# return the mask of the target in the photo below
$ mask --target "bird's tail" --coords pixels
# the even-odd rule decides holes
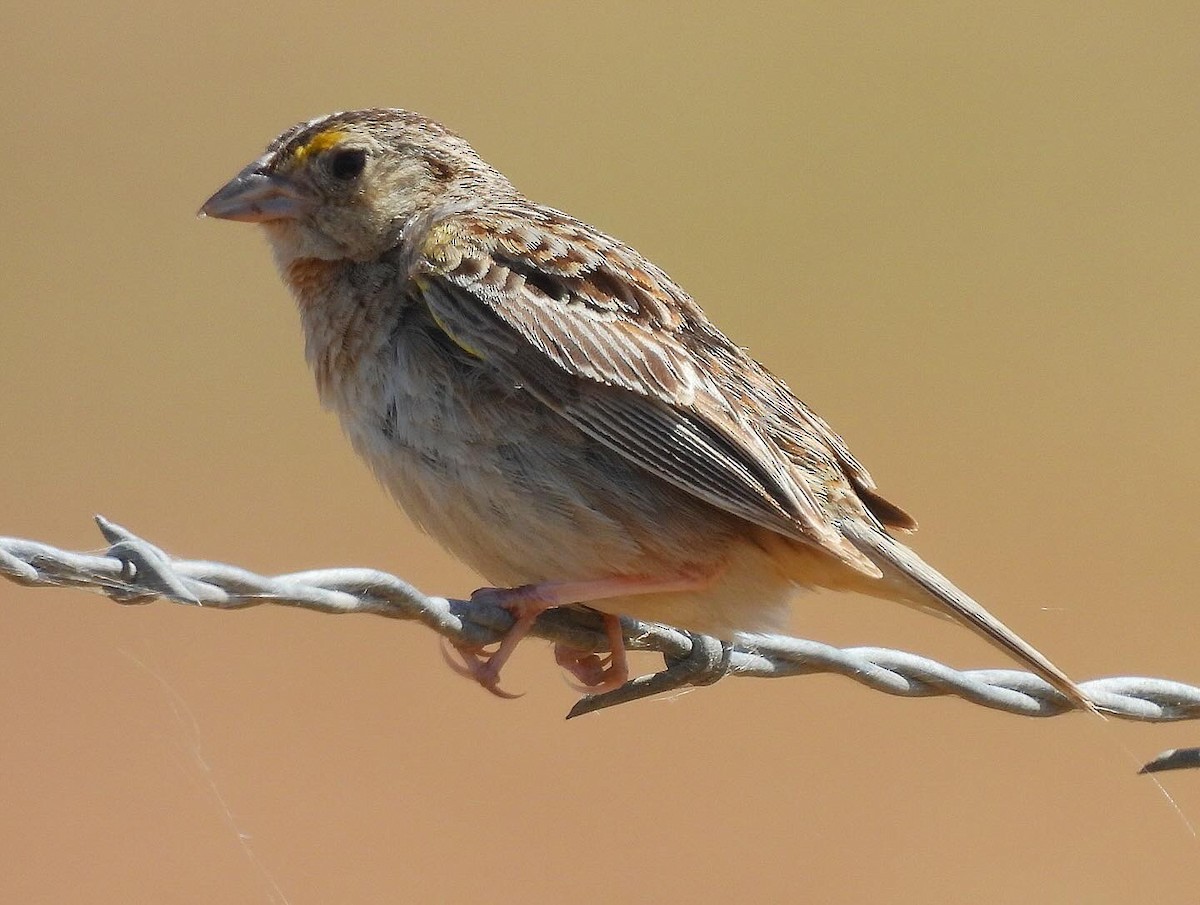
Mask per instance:
[[[964,624],[1020,662],[1083,709],[1094,710],[1096,706],[1071,679],[1045,656],[958,588],[904,545],[877,528],[861,521],[850,519],[841,525],[842,534],[882,569],[888,582],[893,584],[897,582],[909,593],[904,602],[931,608]]]

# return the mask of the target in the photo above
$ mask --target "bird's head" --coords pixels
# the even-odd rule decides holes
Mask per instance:
[[[463,205],[479,199],[515,193],[510,183],[481,159],[465,140],[433,121],[405,110],[374,109],[334,114],[293,126],[273,141],[263,155],[252,162],[203,204],[200,215],[264,225],[281,265],[300,258],[372,260],[400,243],[406,224],[442,205]]]

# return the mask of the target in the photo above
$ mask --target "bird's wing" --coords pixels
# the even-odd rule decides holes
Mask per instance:
[[[647,470],[726,511],[780,533],[815,544],[871,576],[880,570],[843,537],[822,503],[853,490],[841,459],[862,470],[823,423],[792,415],[803,436],[787,438],[803,446],[806,462],[817,462],[817,469],[795,467],[794,453],[781,449],[765,422],[779,425],[780,415],[772,410],[793,397],[779,384],[764,397],[754,391],[775,379],[715,329],[681,288],[630,248],[557,211],[525,204],[457,215],[432,226],[421,240],[414,278],[435,321],[462,349],[512,374],[517,382],[580,428]]]

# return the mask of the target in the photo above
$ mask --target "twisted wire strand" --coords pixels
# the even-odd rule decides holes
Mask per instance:
[[[494,605],[428,596],[394,575],[366,568],[338,568],[265,576],[228,564],[177,558],[99,515],[95,519],[110,547],[102,554],[72,552],[30,540],[0,537],[0,576],[29,587],[75,587],[100,591],[121,604],[141,604],[160,599],[187,605],[232,609],[270,603],[332,613],[372,613],[390,618],[418,621],[452,642],[473,645],[496,643],[514,621],[510,613]],[[907,697],[955,695],[978,705],[1024,716],[1047,717],[1071,711],[1075,706],[1045,681],[1031,673],[1010,669],[956,670],[944,664],[908,652],[878,647],[839,648],[813,641],[778,635],[739,634],[732,643],[670,627],[621,617],[627,648],[662,653],[667,664],[664,671],[632,679],[616,691],[582,697],[567,718],[683,687],[711,684],[728,675],[766,677],[837,673],[884,693]],[[1100,710],[1120,718],[1151,723],[1200,718],[1200,688],[1171,680],[1140,677],[1111,677],[1079,683]],[[542,613],[530,634],[587,651],[607,651],[607,639],[598,615],[586,610],[559,608]]]

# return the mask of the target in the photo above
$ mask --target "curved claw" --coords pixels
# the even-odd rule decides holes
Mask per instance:
[[[484,688],[495,696],[507,700],[514,700],[523,697],[525,693],[511,693],[502,689],[496,684],[486,684],[481,682]]]
[[[446,665],[456,673],[466,678],[475,679],[475,673],[465,665],[468,657],[475,658],[479,655],[476,651],[461,647],[455,645],[443,636],[439,641],[439,650]]]
[[[485,656],[481,653],[482,649],[456,645],[442,637],[439,649],[446,664],[457,674],[475,681],[492,694],[503,699],[516,699],[522,697],[524,693],[509,693],[498,686],[499,672],[491,667],[493,656]],[[462,661],[456,659],[451,650],[458,654]]]

